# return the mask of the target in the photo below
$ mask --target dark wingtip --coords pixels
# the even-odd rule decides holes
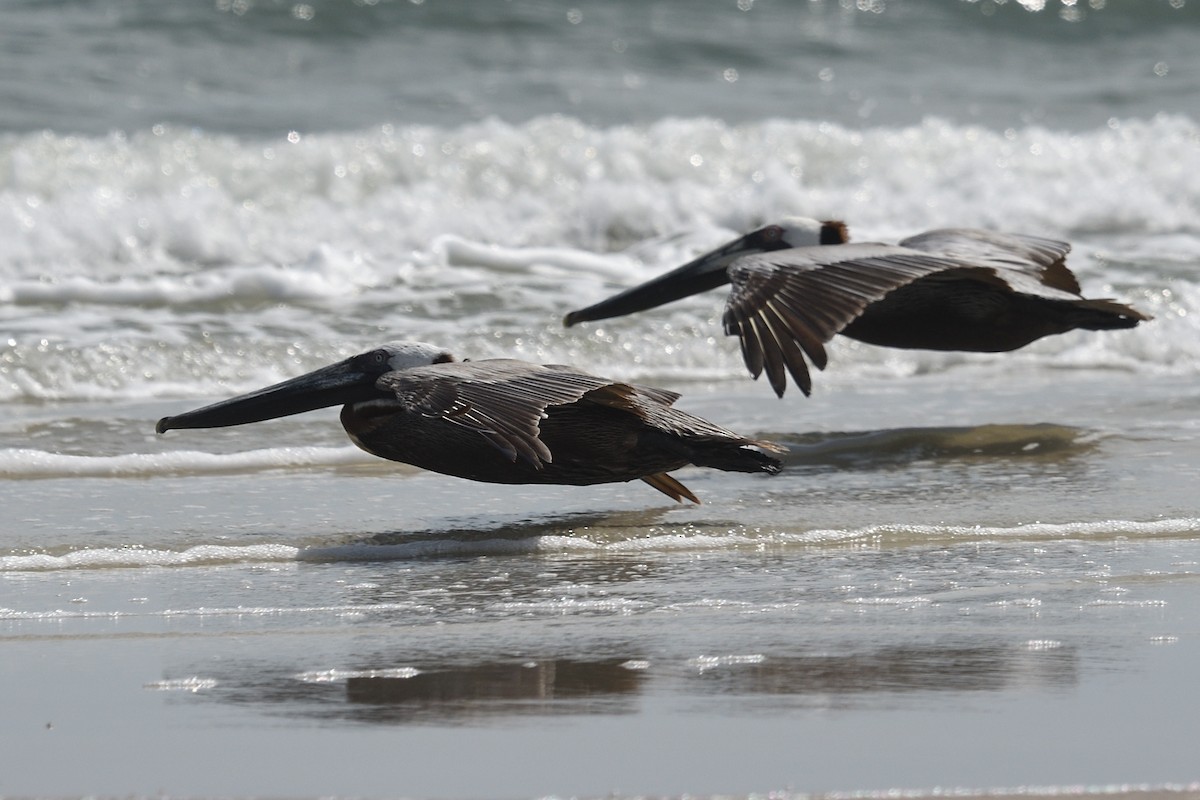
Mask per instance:
[[[156,434],[162,434],[170,429],[170,424],[173,418],[171,417],[162,417],[156,424],[155,428]]]

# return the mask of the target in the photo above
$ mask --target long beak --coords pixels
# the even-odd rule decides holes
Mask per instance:
[[[563,318],[564,326],[569,327],[576,323],[611,318],[649,309],[730,283],[727,269],[734,260],[743,255],[760,249],[749,244],[746,236],[697,258],[690,262],[653,279],[586,308],[570,312]]]
[[[210,428],[247,424],[371,398],[375,393],[374,384],[379,373],[369,373],[354,365],[352,358],[274,385],[177,415],[161,418],[156,425],[156,432],[160,434],[171,429]]]

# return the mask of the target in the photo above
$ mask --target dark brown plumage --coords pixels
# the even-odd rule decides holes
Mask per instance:
[[[689,464],[741,472],[779,472],[779,462],[759,450],[778,451],[778,446],[744,437],[672,407],[677,393],[610,381],[561,365],[539,365],[508,359],[459,362],[433,345],[409,342],[392,344],[268,388],[159,421],[157,430],[216,427],[248,423],[342,403],[341,421],[348,435],[361,448],[380,457],[463,478],[491,483],[587,485],[640,479],[676,500],[698,498],[668,473]]]
[[[807,360],[821,370],[828,363],[824,344],[839,334],[875,345],[900,348],[994,352],[1018,349],[1041,337],[1081,328],[1095,330],[1130,328],[1149,317],[1128,306],[1110,300],[1082,298],[1077,280],[1064,263],[1070,245],[1041,237],[966,229],[939,229],[905,239],[897,245],[848,243],[843,223],[790,218],[779,224],[766,226],[666,274],[592,306],[566,315],[565,325],[641,311],[727,283],[733,284],[723,318],[725,333],[739,337],[746,366],[756,378],[765,371],[776,394],[783,396],[788,373],[805,394],[812,392]]]

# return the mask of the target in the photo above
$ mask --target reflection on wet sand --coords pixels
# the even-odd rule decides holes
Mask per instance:
[[[243,706],[268,706],[271,712],[319,719],[408,724],[468,724],[503,717],[573,714],[581,715],[633,713],[646,676],[638,662],[609,658],[596,660],[544,659],[525,661],[489,661],[467,666],[421,667],[394,665],[366,668],[297,671],[280,666],[245,663],[216,678],[214,689],[197,696]]]
[[[349,677],[346,682],[346,702],[377,707],[373,718],[406,721],[469,717],[483,714],[528,715],[555,713],[593,714],[630,713],[637,710],[632,698],[639,692],[644,675],[633,663],[615,661],[541,660],[516,664],[483,664],[470,667],[422,671],[408,677]],[[387,706],[392,708],[391,713],[382,713]]]
[[[1096,447],[1097,437],[1092,432],[1077,428],[1049,423],[1037,424],[997,424],[963,427],[903,428],[853,432],[782,434],[777,433],[761,434],[790,448],[783,460],[786,467],[829,467],[871,469],[929,459],[1013,458],[1063,461],[1083,454]]]
[[[695,680],[704,684],[706,693],[725,692],[754,695],[852,695],[883,692],[965,692],[998,691],[1017,686],[1062,687],[1077,682],[1077,657],[1072,649],[1058,648],[984,646],[943,648],[916,646],[900,646],[843,655],[811,655],[743,661],[726,667],[719,662],[696,661]]]
[[[703,700],[710,707],[712,700],[760,696],[772,701],[760,708],[766,713],[778,708],[781,697],[802,703],[847,704],[871,695],[926,692],[963,693],[1069,687],[1078,681],[1077,654],[1070,648],[1030,644],[1019,646],[898,646],[840,655],[812,654],[783,656],[741,655],[664,658],[540,659],[525,661],[482,661],[476,664],[435,667],[398,665],[395,659],[376,658],[372,669],[298,671],[245,663],[245,670],[218,677],[216,689],[202,696],[238,704],[275,706],[274,710],[289,715],[398,724],[469,724],[523,716],[618,714],[639,713],[639,698],[656,694]],[[739,702],[738,710],[759,713],[754,704]]]

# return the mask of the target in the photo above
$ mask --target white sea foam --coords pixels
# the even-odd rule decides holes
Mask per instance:
[[[516,126],[492,121],[451,129],[414,127],[306,137],[294,145],[171,130],[99,139],[43,134],[0,138],[0,153],[14,165],[0,186],[9,213],[0,217],[0,277],[59,280],[81,274],[106,281],[153,269],[182,279],[216,266],[269,264],[300,265],[322,252],[366,259],[352,273],[386,275],[414,254],[461,239],[508,247],[567,247],[603,253],[671,232],[738,230],[786,212],[845,217],[859,237],[895,236],[940,224],[978,225],[1067,235],[1128,233],[1195,234],[1198,226],[1190,209],[1200,189],[1196,158],[1197,123],[1185,117],[1114,121],[1109,128],[1072,134],[1033,127],[1003,132],[933,120],[912,127],[851,129],[825,123],[780,120],[734,126],[713,120],[666,120],[646,126],[589,127],[569,118],[547,117]]]
[[[191,676],[185,678],[167,679],[146,683],[142,688],[152,691],[197,693],[198,692],[215,688],[219,683],[216,679],[197,676]]]
[[[293,546],[278,544],[258,544],[244,546],[200,545],[181,550],[135,547],[109,548],[86,548],[59,554],[29,554],[0,556],[0,572],[128,568],[155,566],[193,566],[243,562],[274,562],[295,560],[298,550]]]
[[[201,545],[179,550],[143,547],[111,548],[86,548],[60,554],[27,554],[0,556],[0,572],[127,568],[152,566],[201,567],[221,564],[293,561],[331,562],[346,561],[401,561],[439,557],[527,554],[643,554],[818,546],[838,546],[927,543],[950,540],[964,541],[1015,540],[1147,538],[1192,536],[1200,531],[1200,519],[1181,518],[1146,521],[1114,520],[1066,523],[1041,523],[1011,527],[914,525],[877,525],[852,529],[824,529],[800,532],[772,530],[732,530],[719,534],[691,527],[679,530],[650,529],[645,535],[618,539],[593,535],[588,529],[514,539],[482,530],[471,536],[446,537],[435,530],[413,535],[410,541],[392,544],[364,543],[300,548],[280,542],[241,546]],[[620,611],[625,606],[602,599],[563,597],[546,603]],[[905,597],[869,602],[924,603],[928,598]],[[1126,601],[1098,599],[1092,605],[1117,605]]]
[[[9,335],[0,344],[0,400],[154,397],[248,389],[280,376],[285,359],[305,369],[397,336],[434,340],[471,357],[510,355],[648,375],[734,377],[742,370],[735,346],[720,335],[720,295],[693,297],[653,314],[562,330],[561,314],[675,265],[740,231],[786,212],[845,218],[857,239],[891,239],[939,225],[977,225],[1065,237],[1076,244],[1072,259],[1087,293],[1130,301],[1157,317],[1137,331],[1057,337],[1004,359],[1004,364],[1040,359],[1082,368],[1175,372],[1200,370],[1200,226],[1193,211],[1200,201],[1200,128],[1190,118],[1163,116],[1070,133],[1033,127],[1001,131],[931,119],[916,126],[855,129],[817,122],[778,120],[736,125],[705,119],[669,119],[641,126],[592,127],[567,117],[545,117],[518,124],[489,121],[452,128],[417,126],[306,136],[296,141],[251,140],[172,128],[95,138],[44,133],[0,136],[0,231],[0,303]],[[937,371],[959,363],[954,356],[847,347],[833,355],[841,374]]]
[[[319,466],[324,467],[376,463],[377,459],[351,446],[337,448],[323,447],[279,447],[224,454],[182,450],[159,453],[133,453],[116,456],[82,456],[61,454],[26,448],[0,449],[0,478],[152,477],[167,474],[217,474]]]
[[[400,667],[398,668],[364,669],[342,669],[334,668],[323,670],[310,670],[295,675],[295,679],[307,683],[334,683],[359,678],[384,678],[405,679],[415,677],[421,674],[421,670],[410,667]]]
[[[761,654],[751,654],[745,655],[731,654],[718,656],[708,655],[696,656],[688,661],[688,666],[697,672],[702,673],[714,669],[734,666],[757,665],[766,662],[767,658]]]
[[[878,525],[849,529],[819,529],[807,531],[782,531],[765,528],[732,529],[720,534],[701,529],[662,530],[653,527],[646,536],[610,541],[589,538],[586,529],[569,536],[545,536],[540,539],[539,548],[570,551],[642,552],[719,549],[746,547],[879,543],[884,541],[925,542],[944,540],[1030,539],[1035,540],[1074,538],[1163,537],[1187,535],[1200,531],[1200,519],[1181,518],[1147,521],[1108,520],[1061,523],[1035,523],[1013,527],[933,525]]]
[[[412,603],[396,602],[389,603],[300,606],[205,606],[182,608],[168,608],[143,612],[117,611],[90,611],[75,609],[58,609],[35,611],[0,608],[0,620],[29,620],[33,621],[83,619],[154,618],[259,617],[305,616],[319,614],[342,616],[373,612],[412,611],[420,607]]]

